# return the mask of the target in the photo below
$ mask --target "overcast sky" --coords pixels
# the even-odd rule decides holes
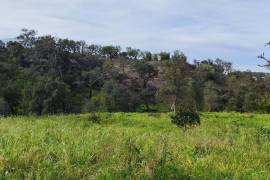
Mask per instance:
[[[16,36],[20,33],[20,29],[25,28],[34,29],[38,31],[39,35],[50,34],[63,38],[68,38],[78,40],[84,40],[88,43],[104,45],[112,44],[117,45],[134,47],[155,52],[179,50],[183,51],[191,61],[194,59],[221,58],[234,64],[234,68],[243,70],[262,71],[266,69],[258,67],[259,61],[256,57],[263,51],[268,51],[263,45],[270,40],[270,9],[270,0],[156,0],[0,0],[0,39],[12,38]]]

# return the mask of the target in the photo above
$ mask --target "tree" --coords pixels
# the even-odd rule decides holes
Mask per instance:
[[[93,45],[91,45],[86,48],[89,55],[93,56],[97,56],[100,55],[101,51],[101,47],[97,45],[91,44]]]
[[[121,49],[119,46],[114,46],[110,45],[112,46],[105,46],[101,48],[101,52],[105,57],[110,59],[112,62],[113,58],[114,58],[118,57]]]
[[[132,59],[137,60],[140,53],[140,50],[138,49],[136,49],[129,47],[126,48],[127,53],[127,57],[130,59]]]
[[[149,106],[150,104],[154,104],[156,102],[155,98],[157,90],[158,89],[154,86],[149,84],[149,81],[154,79],[158,74],[158,69],[152,65],[144,61],[141,61],[135,64],[135,69],[138,74],[142,84],[140,92],[140,98],[145,106],[146,107],[146,111],[148,111],[150,110]]]
[[[159,54],[160,58],[161,61],[165,60],[169,60],[170,58],[170,53],[164,52],[162,52]]]
[[[264,93],[261,97],[260,95],[259,104],[259,111],[265,113],[270,113],[270,91],[268,90],[269,91],[265,92]]]
[[[8,55],[6,60],[10,62],[10,64],[18,66],[27,67],[29,66],[29,64],[26,59],[27,54],[26,51],[26,50],[20,43],[16,42],[8,42],[7,45],[7,51]]]
[[[270,59],[265,56],[265,53],[263,53],[257,57],[265,62],[265,64],[261,65],[259,65],[259,66],[268,68],[269,70],[270,66]],[[270,42],[266,43],[265,47],[266,46],[270,46]]]
[[[152,61],[153,60],[153,56],[151,52],[147,51],[145,51],[144,53],[143,51],[142,57],[143,55],[143,60],[148,61]]]
[[[156,104],[156,98],[157,88],[153,86],[150,85],[145,88],[141,89],[139,97],[140,97],[140,101],[145,105],[146,109],[147,112],[151,111],[150,107],[148,106],[155,104]]]
[[[106,94],[106,104],[108,111],[112,112],[113,111],[126,112],[130,111],[131,107],[130,98],[130,91],[122,84],[115,82],[117,81],[112,80],[107,82],[106,83],[104,86],[104,90]]]
[[[5,47],[5,43],[4,42],[0,40],[0,50],[4,49]]]
[[[204,88],[204,106],[203,110],[207,112],[216,112],[221,110],[223,108],[219,106],[223,105],[222,104],[220,101],[221,96],[220,98],[219,92],[216,86],[213,81],[209,81],[205,83]]]
[[[193,78],[193,87],[195,92],[195,98],[200,111],[220,111],[224,110],[227,101],[227,97],[228,91],[227,93],[226,77],[230,73],[231,69],[230,63],[225,62],[219,59],[215,60],[207,59],[209,60],[197,61],[197,59],[194,63],[196,68]]]
[[[149,81],[150,80],[157,76],[158,74],[158,69],[152,65],[149,64],[143,61],[141,61],[135,64],[135,69],[137,73],[138,73],[140,78],[142,79],[143,83],[143,88],[147,88],[146,87]]]
[[[72,96],[72,95],[69,89],[66,84],[57,80],[54,80],[46,78],[42,78],[36,83],[33,89],[31,101],[30,106],[30,112],[31,112],[38,115],[45,114],[55,114],[60,113],[75,112],[77,112],[72,110],[74,109],[78,109],[73,104],[77,105],[75,101],[74,102],[71,100],[75,100]]]
[[[175,52],[171,60],[165,63],[164,74],[165,83],[163,85],[163,92],[171,101],[172,106],[176,114],[171,121],[179,126],[183,126],[191,124],[199,124],[199,118],[193,96],[193,94],[190,82],[190,78],[192,73],[193,67],[187,63],[187,59],[185,55],[178,52]]]
[[[231,63],[218,59],[214,60],[208,59],[200,61],[196,61],[192,64],[188,63],[186,57],[178,51],[173,53],[163,52],[156,54],[129,47],[123,52],[119,46],[110,45],[110,46],[89,45],[82,41],[76,41],[68,39],[63,39],[48,35],[44,36],[37,36],[37,31],[24,29],[15,41],[4,43],[0,40],[0,111],[4,114],[39,114],[72,113],[92,111],[148,111],[156,109],[169,110],[170,106],[176,113],[175,123],[189,123],[189,117],[193,114],[197,117],[196,111],[233,111],[244,112],[248,111],[269,112],[269,93],[270,81],[267,73],[242,72],[234,71]],[[259,57],[266,62],[265,66],[269,67],[270,61],[263,55]]]
[[[0,98],[0,116],[5,116],[10,114],[10,111],[8,103],[2,98]]]
[[[17,37],[17,39],[21,44],[23,47],[28,48],[32,48],[36,39],[35,37],[37,33],[37,31],[33,30],[24,29],[20,30],[23,32]]]
[[[184,100],[187,92],[186,90],[188,86],[189,79],[189,75],[191,71],[191,66],[185,61],[187,61],[186,56],[185,57],[183,53],[180,58],[173,58],[169,61],[168,61],[163,64],[164,72],[164,83],[162,87],[162,92],[167,98],[165,99],[169,99],[171,106],[172,108],[173,106],[174,111],[178,108],[182,107],[184,105],[183,98]]]
[[[4,102],[6,102],[8,104],[8,108],[11,114],[18,114],[19,110],[19,108],[21,97],[21,93],[19,89],[18,88],[15,83],[13,84],[9,84],[4,90],[3,94]]]

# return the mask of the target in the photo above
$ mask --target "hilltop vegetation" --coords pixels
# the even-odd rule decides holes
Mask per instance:
[[[89,45],[82,41],[76,41],[49,36],[37,36],[35,31],[24,29],[17,39],[6,43],[0,42],[0,115],[14,115],[76,113],[97,111],[124,112],[170,111],[180,104],[189,106],[199,111],[270,112],[270,79],[268,74],[236,71],[232,69],[232,64],[219,59],[215,60],[196,60],[192,64],[182,52],[176,51],[172,54],[164,52],[154,54],[150,52],[132,48],[122,49],[118,46],[107,46]],[[260,57],[267,60],[264,56]]]
[[[92,115],[47,116],[41,117],[9,117],[0,119],[0,179],[131,179],[260,179],[270,179],[270,151],[269,147],[270,137],[270,115],[227,113],[203,113],[200,127],[188,129],[180,129],[170,123],[169,114],[109,113],[95,114],[102,121],[93,124]]]

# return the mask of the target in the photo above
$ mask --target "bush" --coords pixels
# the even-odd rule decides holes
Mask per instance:
[[[176,124],[179,127],[183,127],[195,125],[199,125],[200,123],[200,117],[198,113],[196,112],[177,112],[176,114],[172,116],[172,123]]]
[[[93,123],[100,124],[101,122],[101,117],[95,113],[93,113],[89,115],[88,120],[89,121]]]

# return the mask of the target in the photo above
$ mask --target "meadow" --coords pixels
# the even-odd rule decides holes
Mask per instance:
[[[99,113],[94,116],[89,114],[81,115],[67,115],[32,117],[12,117],[0,118],[0,179],[270,179],[270,115],[227,113],[201,113],[201,126],[182,129],[177,127],[170,122],[170,113]]]

